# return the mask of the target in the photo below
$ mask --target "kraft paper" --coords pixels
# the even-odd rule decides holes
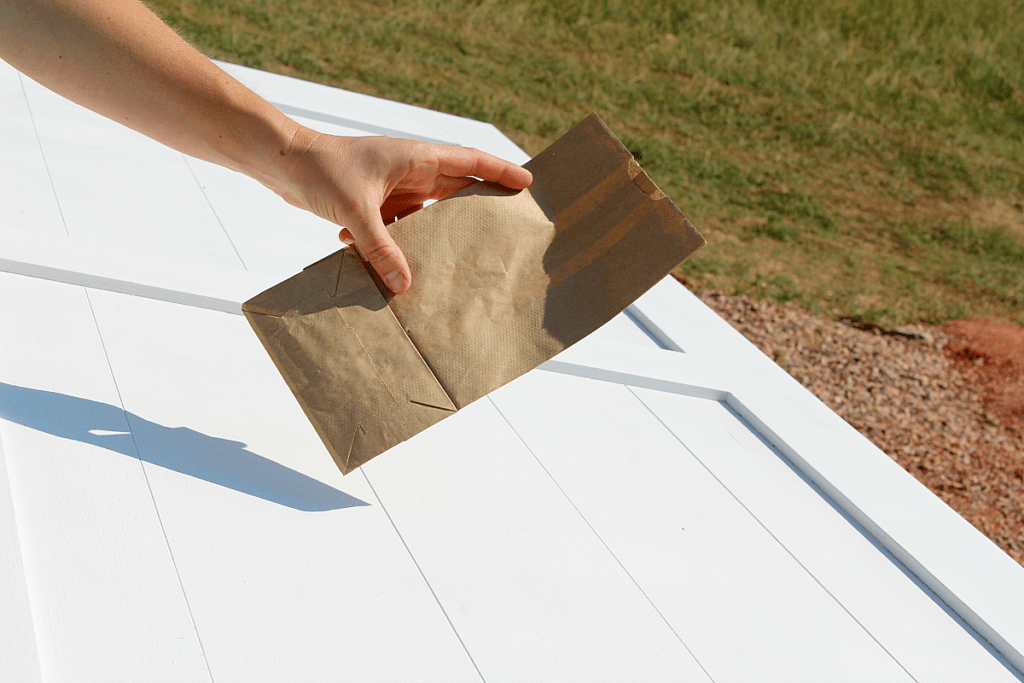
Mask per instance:
[[[243,304],[243,311],[343,474],[546,361],[610,320],[705,243],[693,226],[651,180],[599,118],[593,114],[525,165],[535,176],[530,188],[518,192],[485,183],[476,184],[394,223],[392,233],[412,268],[413,284],[408,292],[394,297],[352,249],[341,250]]]

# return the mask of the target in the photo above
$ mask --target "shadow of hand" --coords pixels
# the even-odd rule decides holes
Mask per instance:
[[[93,445],[246,494],[302,511],[326,511],[368,504],[308,476],[248,450],[242,442],[210,436],[186,427],[166,427],[111,405],[58,393],[22,387],[0,382],[0,416],[12,422],[52,435]]]

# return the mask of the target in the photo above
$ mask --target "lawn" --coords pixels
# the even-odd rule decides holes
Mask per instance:
[[[562,1],[330,2],[323,0],[150,0],[150,5],[206,53],[220,59],[492,122],[530,153],[536,153],[590,111],[597,111],[708,239],[709,246],[680,268],[686,278],[733,293],[792,300],[811,310],[887,324],[987,316],[1024,324],[1024,5],[1018,0],[832,0],[726,0],[683,2]]]

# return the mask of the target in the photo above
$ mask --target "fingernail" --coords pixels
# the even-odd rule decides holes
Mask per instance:
[[[402,289],[405,284],[405,275],[400,271],[393,271],[393,272],[384,277],[385,282],[393,292],[397,292]]]
[[[354,238],[349,237],[345,237],[340,240],[345,244],[349,246],[353,245],[355,242]]]

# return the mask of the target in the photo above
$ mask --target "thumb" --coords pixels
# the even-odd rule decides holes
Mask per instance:
[[[389,289],[396,294],[404,293],[411,285],[411,272],[404,255],[388,231],[377,212],[375,217],[371,217],[362,225],[353,224],[342,230],[339,236],[345,242],[349,232],[354,239],[355,244],[364,260],[368,262]]]

